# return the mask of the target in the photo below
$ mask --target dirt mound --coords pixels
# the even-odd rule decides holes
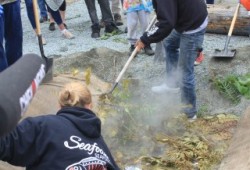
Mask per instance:
[[[101,79],[102,79],[109,82],[113,82],[115,79],[117,75],[121,70],[123,65],[126,61],[128,58],[128,54],[126,53],[122,53],[111,49],[105,48],[94,48],[89,51],[85,52],[76,53],[71,55],[67,57],[59,58],[55,60],[55,65],[54,69],[56,74],[59,73],[70,73],[75,69],[82,71],[84,71],[89,68],[91,68],[92,72]]]

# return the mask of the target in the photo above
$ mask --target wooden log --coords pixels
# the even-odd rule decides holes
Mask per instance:
[[[231,24],[234,13],[236,9],[237,4],[224,5],[222,4],[216,4],[212,5],[208,5],[209,21],[206,33],[224,34],[227,35]],[[236,20],[236,21],[232,35],[247,36],[249,36],[250,26],[250,15],[249,17],[248,12],[241,4],[238,16]]]

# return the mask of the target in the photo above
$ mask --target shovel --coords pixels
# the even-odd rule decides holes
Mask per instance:
[[[212,57],[219,58],[230,58],[234,57],[236,53],[236,49],[229,50],[228,47],[233,30],[236,20],[237,16],[239,11],[240,3],[238,3],[233,17],[230,28],[228,34],[225,44],[225,46],[223,50],[215,49],[215,51]]]
[[[33,1],[33,6],[35,22],[36,26],[37,32],[38,41],[41,55],[44,60],[45,60],[46,64],[46,75],[44,79],[43,78],[43,83],[45,83],[51,81],[53,78],[53,58],[47,58],[44,53],[42,38],[42,36],[41,32],[39,19],[38,14],[38,7],[37,0],[33,0],[32,3]]]
[[[133,51],[126,63],[116,79],[114,84],[112,88],[109,92],[101,94],[100,98],[101,98],[106,95],[111,94],[112,94],[113,90],[114,91],[123,75],[127,69],[129,65],[132,60],[136,55],[138,51],[138,50],[137,46]],[[157,17],[155,16],[157,15],[155,15],[148,26],[146,30],[146,32],[150,30],[155,23]]]

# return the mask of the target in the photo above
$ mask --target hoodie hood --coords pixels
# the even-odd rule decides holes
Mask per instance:
[[[75,107],[64,107],[58,111],[57,114],[59,116],[63,117],[67,119],[73,124],[75,125],[77,129],[82,132],[82,133],[88,137],[93,138],[97,138],[101,136],[101,122],[99,118],[90,110],[85,108]]]

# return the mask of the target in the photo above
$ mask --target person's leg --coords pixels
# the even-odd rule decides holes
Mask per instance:
[[[20,0],[7,4],[4,5],[5,21],[4,26],[5,24],[5,30],[4,34],[5,38],[5,47],[6,55],[8,63],[9,66],[14,63],[22,56],[23,38],[23,33],[21,17],[21,13]]]
[[[161,93],[165,92],[178,93],[180,84],[179,86],[180,77],[179,75],[177,66],[179,57],[180,36],[180,33],[179,33],[174,30],[168,35],[168,37],[163,40],[164,50],[165,48],[165,52],[166,58],[165,56],[166,62],[166,83],[164,83],[161,85],[152,87],[152,89],[151,89],[153,92],[161,94]]]
[[[144,33],[146,30],[149,24],[149,13],[143,10],[139,11],[138,12],[139,20],[141,28],[142,33]],[[148,56],[154,55],[154,51],[152,49],[150,45],[146,46],[145,46],[144,50],[145,54],[150,55]]]
[[[137,34],[138,18],[138,14],[135,10],[135,12],[131,12],[127,14],[127,26],[128,30],[127,34],[127,38],[131,46],[130,47],[130,56],[131,54],[135,48],[135,44],[138,39]]]
[[[56,29],[55,26],[55,21],[53,17],[49,11],[48,9],[48,14],[50,19],[49,22],[50,22],[49,26],[49,30],[52,31],[54,31]]]
[[[33,4],[32,0],[25,0],[26,8],[28,17],[33,29],[34,29],[35,34],[37,35],[37,31],[35,21],[33,6]],[[42,37],[43,45],[47,44],[46,43],[46,39],[45,41],[44,37]]]
[[[40,21],[41,23],[48,20],[47,9],[46,10],[45,0],[38,0],[38,4],[40,11]]]
[[[105,23],[105,24],[114,22],[112,14],[110,7],[110,5],[109,0],[98,0],[98,1],[100,8],[102,16],[102,18]]]
[[[63,22],[65,25],[65,21],[66,9],[66,0],[64,0],[62,4],[59,9],[60,14]]]
[[[165,38],[163,42],[165,50],[166,58],[166,64],[167,82],[167,86],[174,88],[179,87],[179,77],[177,67],[179,56],[180,37],[180,34],[174,30],[173,30],[167,38]]]
[[[59,27],[62,23],[63,26],[63,22],[59,11],[60,10],[54,11],[48,6],[47,5],[48,10],[51,15],[53,19],[57,24]],[[64,29],[66,28],[61,28]]]
[[[35,21],[34,13],[32,0],[25,0],[26,8],[28,17],[33,29],[36,30],[36,26]]]
[[[111,10],[113,14],[118,13],[116,14],[120,14],[121,11],[120,6],[120,0],[111,0],[112,4],[111,2]]]
[[[47,4],[47,8],[49,12],[54,19],[63,35],[64,35],[65,38],[70,39],[74,38],[74,35],[71,33],[66,29],[61,17],[59,10],[55,11],[53,11]]]
[[[85,0],[85,3],[87,7],[88,11],[92,24],[93,25],[99,25],[99,20],[97,14],[95,3],[95,0]]]
[[[114,33],[118,34],[121,33],[121,32],[116,25],[113,19],[112,13],[110,7],[109,0],[98,0],[99,5],[101,10],[102,16],[102,18],[105,24],[105,33]]]
[[[0,15],[0,72],[7,68],[8,66],[6,57],[4,47],[3,41],[4,37],[4,14],[2,15]]]
[[[206,3],[209,4],[214,4],[214,0],[206,0]]]
[[[92,30],[91,36],[92,38],[96,38],[100,37],[100,31],[99,20],[97,14],[95,3],[95,0],[85,0],[85,3],[87,7],[88,11],[92,24],[91,28]]]
[[[197,56],[197,52],[202,46],[204,38],[205,30],[204,28],[204,30],[197,32],[199,33],[189,34],[181,34],[180,48],[180,52],[178,66],[179,69],[181,74],[181,84],[180,82],[181,90],[181,97],[182,103],[187,107],[183,109],[188,118],[191,118],[196,115],[197,110],[196,107],[196,100],[195,83],[194,62]]]
[[[121,17],[121,13],[120,0],[112,0],[111,6],[112,14],[113,12],[114,21],[117,26],[119,26],[123,25],[122,19]]]

